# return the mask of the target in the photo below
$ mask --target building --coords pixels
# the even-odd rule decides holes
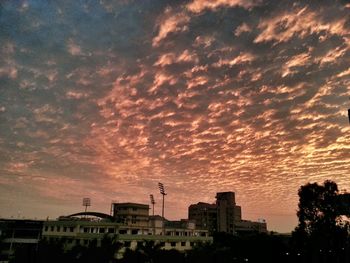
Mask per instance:
[[[235,193],[233,192],[219,192],[221,193],[217,193],[216,197],[217,217],[217,228],[218,232],[224,232],[234,234],[236,233],[235,228],[235,222],[240,221],[241,219],[241,211],[240,207],[236,206],[235,199]]]
[[[43,221],[38,220],[18,219],[0,219],[0,239],[1,243],[0,250],[0,262],[8,262],[12,257],[17,249],[21,249],[21,253],[24,253],[28,255],[34,252],[41,237],[42,229],[43,225]]]
[[[203,229],[196,229],[194,222],[189,220],[169,221],[159,216],[149,216],[149,206],[147,205],[132,203],[114,203],[112,215],[95,212],[84,212],[58,218],[57,220],[49,221],[44,222],[42,237],[48,241],[56,241],[60,240],[65,242],[65,248],[69,249],[76,245],[88,245],[92,240],[96,239],[98,243],[106,236],[110,236],[115,238],[123,244],[123,249],[128,248],[135,249],[139,244],[150,241],[160,244],[163,249],[176,249],[181,251],[190,249],[199,242],[212,242],[212,237],[210,237],[208,231]]]
[[[350,193],[342,193],[337,196],[337,200],[336,201],[338,205],[338,207],[340,211],[341,215],[350,216]]]
[[[199,202],[200,203],[190,205],[188,211],[189,215],[188,217],[195,222],[196,227],[200,229],[206,229],[211,233],[217,232],[217,206],[214,204]]]
[[[201,202],[189,206],[189,219],[194,220],[196,224],[196,227],[203,229],[207,229],[211,235],[216,232],[224,232],[234,234],[242,234],[250,232],[267,232],[266,222],[262,220],[258,222],[254,222],[242,219],[242,214],[240,206],[236,205],[234,192],[220,192],[216,194],[216,203],[214,204],[203,203]]]
[[[118,223],[123,223],[130,226],[134,225],[143,226],[148,226],[149,222],[149,205],[134,203],[112,203],[112,207],[113,209],[112,213],[114,218],[115,218]]]

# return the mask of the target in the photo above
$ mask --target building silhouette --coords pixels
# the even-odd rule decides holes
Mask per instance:
[[[43,226],[43,220],[17,219],[0,219],[0,262],[9,262],[8,260],[12,259],[17,249],[21,248],[22,252],[27,255],[31,255],[36,247],[41,238]]]
[[[216,204],[211,204],[202,202],[198,202],[200,203],[190,205],[188,211],[188,217],[190,220],[194,220],[197,228],[202,229],[207,229],[211,234],[217,232],[217,208]]]
[[[188,211],[188,216],[190,220],[194,220],[197,228],[202,229],[208,230],[210,234],[217,232],[223,232],[233,234],[241,234],[249,232],[267,232],[267,227],[266,222],[262,220],[258,222],[254,222],[247,220],[243,220],[240,206],[236,205],[234,192],[218,192],[216,195],[216,203],[212,204],[200,202],[199,203],[190,205]]]

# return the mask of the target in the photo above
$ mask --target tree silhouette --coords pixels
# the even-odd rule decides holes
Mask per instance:
[[[299,222],[297,227],[293,233],[293,243],[296,250],[300,253],[316,260],[315,262],[321,261],[326,262],[338,262],[340,253],[347,246],[348,226],[342,219],[342,209],[339,200],[339,193],[337,185],[335,182],[327,180],[321,185],[314,183],[309,183],[300,187],[298,192],[299,198],[298,210],[297,214]],[[327,250],[327,255],[323,254]]]
[[[77,245],[71,249],[68,253],[68,258],[73,262],[96,263],[94,262],[105,263],[109,263],[116,262],[116,254],[122,246],[120,242],[118,242],[116,236],[113,237],[106,235],[99,241],[96,239],[90,241],[88,246]]]

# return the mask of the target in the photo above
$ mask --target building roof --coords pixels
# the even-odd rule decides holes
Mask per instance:
[[[113,203],[114,206],[123,207],[133,207],[144,208],[149,209],[149,205],[145,204],[136,203],[126,202],[124,203]]]
[[[190,208],[193,207],[203,207],[216,208],[216,204],[205,203],[203,202],[199,202],[196,204],[192,204],[189,206]]]
[[[103,219],[107,219],[111,221],[113,221],[116,219],[112,216],[104,213],[98,212],[81,212],[73,214],[67,216],[63,216],[59,218],[59,220],[63,220],[70,219],[73,217],[80,216],[92,216],[97,217]]]

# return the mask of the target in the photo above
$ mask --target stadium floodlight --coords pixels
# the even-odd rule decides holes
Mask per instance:
[[[160,192],[162,195],[163,196],[162,201],[162,217],[164,220],[164,196],[166,195],[165,191],[164,186],[163,184],[159,182],[158,185]]]
[[[85,212],[87,212],[87,207],[90,206],[91,206],[91,199],[89,198],[83,198],[83,206],[85,206]]]
[[[155,202],[153,194],[150,194],[150,200],[152,205],[153,217],[154,215],[154,208]]]

